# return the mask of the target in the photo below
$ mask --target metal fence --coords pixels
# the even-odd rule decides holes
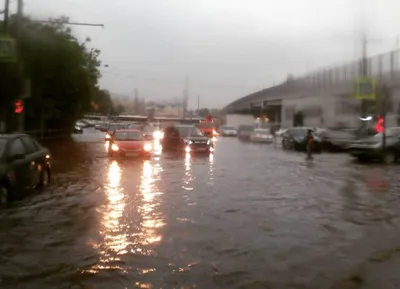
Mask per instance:
[[[259,102],[270,98],[292,96],[296,94],[308,94],[320,89],[327,90],[341,88],[348,90],[358,77],[362,75],[362,59],[336,66],[327,67],[299,77],[286,81],[281,84],[259,91],[237,100],[228,105],[225,109],[227,111],[234,111],[241,108],[246,108],[252,102]],[[391,86],[396,85],[400,85],[400,50],[397,50],[374,56],[367,59],[367,71],[368,75],[375,78],[380,82],[384,82]]]
[[[327,88],[346,83],[354,82],[356,78],[362,75],[362,61],[360,60],[337,66],[333,66],[318,70],[312,73],[299,77],[292,81],[283,83],[283,86],[288,88],[292,86],[300,87],[298,86],[317,87],[325,87]],[[400,65],[399,61],[400,57],[400,50],[396,50],[390,52],[374,56],[367,59],[367,71],[368,75],[378,79],[380,79],[389,75],[394,75],[395,73],[400,71]]]

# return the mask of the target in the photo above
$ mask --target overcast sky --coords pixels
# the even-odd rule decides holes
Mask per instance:
[[[362,0],[200,0],[117,0],[111,1],[89,0],[24,0],[26,13],[37,19],[45,19],[62,15],[70,17],[70,21],[104,24],[106,28],[74,26],[73,31],[82,40],[88,35],[92,40],[91,46],[101,49],[101,59],[109,68],[102,68],[101,86],[112,92],[133,95],[134,88],[138,88],[139,94],[149,100],[182,98],[186,75],[189,75],[189,108],[197,108],[197,96],[200,96],[201,107],[221,107],[238,98],[284,80],[288,73],[300,75],[315,68],[357,58],[361,52],[361,30],[366,28],[370,38],[369,53],[373,54],[394,49],[400,33],[399,0],[382,0],[378,1]]]

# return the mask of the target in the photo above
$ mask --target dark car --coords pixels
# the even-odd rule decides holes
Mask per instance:
[[[371,137],[366,138],[353,142],[349,149],[351,155],[359,159],[359,160],[378,159],[383,161],[386,163],[393,163],[400,158],[400,127],[395,127],[386,129],[385,136],[385,147],[383,147],[383,133],[379,133]]]
[[[51,170],[49,150],[40,145],[39,143],[28,135],[24,134],[5,134],[0,136],[0,203],[5,203],[9,201],[20,192],[25,189],[29,189],[43,186],[50,182],[50,168]]]
[[[106,131],[105,140],[109,140],[111,139],[111,135],[113,134],[115,130],[124,129],[128,128],[129,125],[128,124],[120,123],[110,123],[107,128]]]
[[[348,149],[352,143],[356,140],[356,135],[353,133],[348,131],[340,130],[332,130],[329,129],[325,130],[321,130],[315,134],[321,139],[322,150],[326,151],[335,152],[348,150]]]
[[[244,140],[249,141],[250,139],[250,137],[254,130],[254,125],[240,125],[238,128],[237,132],[237,136],[240,140]]]
[[[296,128],[290,128],[286,130],[282,137],[282,148],[285,149],[299,151],[306,151],[307,149],[307,131],[311,128],[298,127],[294,127]],[[321,152],[322,150],[321,141],[319,137],[314,133],[313,134],[314,139],[314,143],[313,150],[316,152]]]
[[[195,126],[191,125],[174,125],[164,128],[164,136],[161,142],[163,151],[174,151],[190,153],[208,153],[213,152],[214,149],[211,141],[208,137],[204,135],[200,129]]]

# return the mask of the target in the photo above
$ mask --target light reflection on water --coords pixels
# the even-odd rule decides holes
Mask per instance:
[[[143,245],[155,243],[161,241],[162,237],[158,232],[158,229],[165,225],[163,221],[163,216],[155,210],[159,205],[159,201],[157,196],[162,194],[161,192],[157,192],[155,184],[155,174],[159,171],[152,166],[150,161],[146,160],[143,164],[143,171],[141,179],[140,191],[142,195],[142,204],[139,208],[139,212],[142,217],[142,230],[141,234],[143,241]]]
[[[130,181],[130,178],[123,177],[124,171],[121,164],[116,161],[111,162],[108,169],[107,178],[105,188],[105,193],[107,200],[107,204],[99,210],[102,215],[100,233],[102,237],[102,241],[98,244],[93,245],[95,249],[99,252],[99,263],[91,268],[90,273],[97,273],[102,270],[119,270],[126,273],[128,268],[123,268],[118,265],[122,264],[124,256],[131,254],[151,255],[153,251],[149,246],[158,242],[162,239],[159,229],[165,225],[163,216],[159,210],[161,192],[157,191],[157,187],[155,183],[159,173],[162,169],[161,165],[157,163],[153,166],[149,160],[143,162],[139,185],[137,187],[133,186],[129,183],[125,183],[126,180]],[[138,207],[137,211],[140,216],[139,222],[131,217],[127,219],[131,207]],[[130,223],[135,222],[136,230],[132,231]],[[121,183],[121,178],[125,181]],[[141,163],[136,164],[140,167]]]
[[[211,185],[215,184],[214,183],[214,154],[210,154],[209,157],[209,170],[208,174],[209,178],[209,182],[207,182]]]
[[[103,237],[103,243],[94,246],[99,250],[100,256],[99,265],[95,265],[90,272],[95,273],[103,269],[122,269],[118,266],[112,266],[111,264],[120,260],[117,256],[127,253],[126,248],[128,244],[127,235],[121,232],[121,228],[120,219],[124,212],[126,204],[125,201],[125,196],[123,193],[123,189],[120,184],[121,180],[121,169],[118,162],[114,161],[109,164],[107,179],[107,184],[105,187],[105,192],[108,203],[102,213],[102,217],[100,233]]]
[[[182,188],[189,191],[193,190],[192,183],[193,179],[191,165],[192,167],[192,158],[189,152],[185,154],[184,164],[185,170],[183,179],[183,183]]]

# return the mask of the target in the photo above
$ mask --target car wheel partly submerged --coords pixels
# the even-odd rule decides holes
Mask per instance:
[[[0,206],[3,205],[7,204],[10,201],[11,197],[10,191],[8,187],[6,185],[2,184],[0,184]]]
[[[50,182],[50,172],[49,168],[44,168],[46,169],[42,170],[41,174],[39,187],[43,187],[48,185]]]
[[[389,151],[384,152],[383,157],[383,162],[386,164],[392,164],[396,161],[396,157],[394,153],[394,152],[389,150]]]

